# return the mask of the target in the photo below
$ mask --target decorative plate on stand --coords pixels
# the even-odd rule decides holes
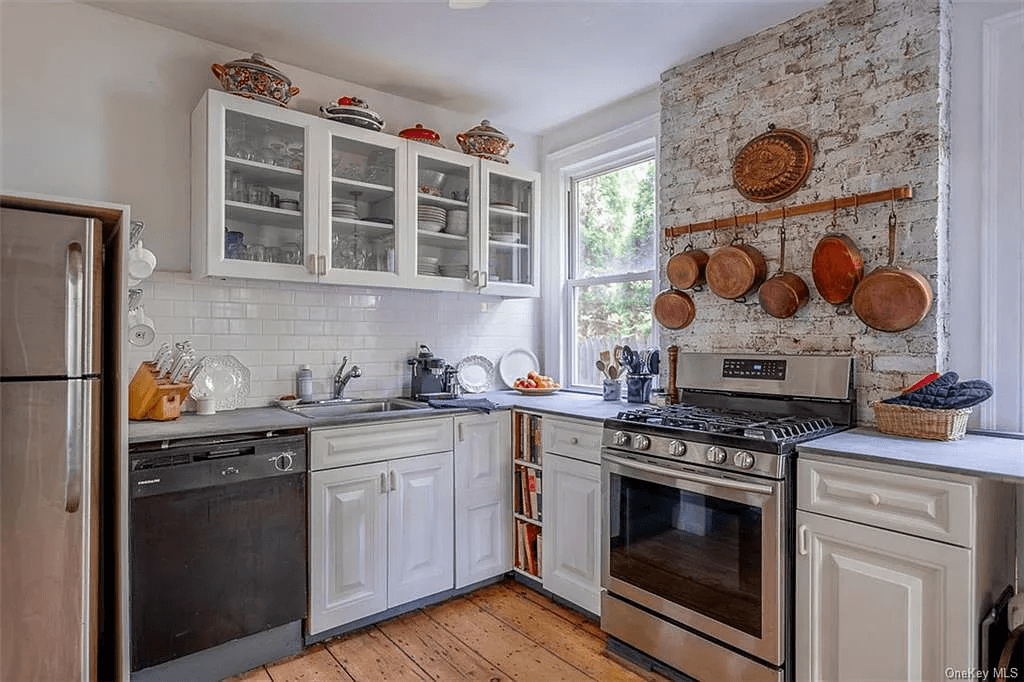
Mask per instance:
[[[205,356],[200,360],[192,377],[192,386],[190,392],[191,398],[210,397],[215,398],[217,412],[231,410],[243,406],[250,391],[250,370],[232,355],[222,355],[220,356]]]
[[[460,361],[457,366],[456,377],[461,388],[467,393],[481,393],[493,388],[494,378],[494,367],[490,360],[483,356],[477,355],[470,355]]]
[[[814,162],[811,141],[798,131],[787,129],[779,129],[769,126],[769,131],[756,137],[745,145],[736,156],[733,165],[733,181],[736,188],[744,197],[752,201],[766,203],[789,196],[803,185]]]

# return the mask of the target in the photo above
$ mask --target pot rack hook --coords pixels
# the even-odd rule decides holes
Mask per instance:
[[[834,233],[838,231],[837,219],[837,215],[838,201],[836,197],[833,197],[833,206],[832,213],[831,228]]]
[[[692,231],[693,223],[687,224],[687,242],[684,246],[684,251],[693,250],[694,246],[692,240]]]
[[[853,220],[854,224],[858,224],[859,222],[858,210],[859,198],[858,194],[854,193],[853,195],[854,205],[854,211]]]
[[[896,220],[895,201],[895,188],[890,188],[890,220],[894,221]]]

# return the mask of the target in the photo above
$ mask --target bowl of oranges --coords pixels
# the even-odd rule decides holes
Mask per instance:
[[[526,395],[547,395],[555,392],[560,389],[560,384],[555,380],[548,376],[539,374],[537,371],[529,371],[526,377],[520,377],[515,380],[512,387],[521,394]]]

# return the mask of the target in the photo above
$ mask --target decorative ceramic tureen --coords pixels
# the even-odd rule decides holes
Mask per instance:
[[[408,128],[404,129],[398,133],[399,137],[414,140],[443,148],[444,146],[440,141],[440,134],[433,130],[424,127],[421,123],[417,123],[414,128]]]
[[[253,53],[250,58],[237,60],[223,64],[211,64],[212,72],[227,92],[251,99],[281,106],[286,106],[291,98],[299,94],[300,89],[291,85],[290,79],[277,69],[268,63],[260,53]]]
[[[491,126],[488,120],[483,120],[481,124],[467,131],[457,134],[456,138],[464,153],[503,163],[508,163],[506,156],[514,146],[507,136],[497,129]]]

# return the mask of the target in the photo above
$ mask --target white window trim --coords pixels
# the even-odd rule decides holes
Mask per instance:
[[[564,340],[571,328],[568,316],[567,294],[569,223],[566,201],[572,177],[595,172],[603,166],[609,168],[627,165],[629,159],[641,160],[653,155],[657,161],[659,114],[655,113],[604,134],[551,153],[545,157],[543,179],[544,186],[542,207],[544,228],[541,240],[543,274],[541,288],[542,342],[546,373],[552,376],[569,379],[565,373],[569,363]],[[657,233],[658,197],[656,182],[655,195],[655,216]]]

